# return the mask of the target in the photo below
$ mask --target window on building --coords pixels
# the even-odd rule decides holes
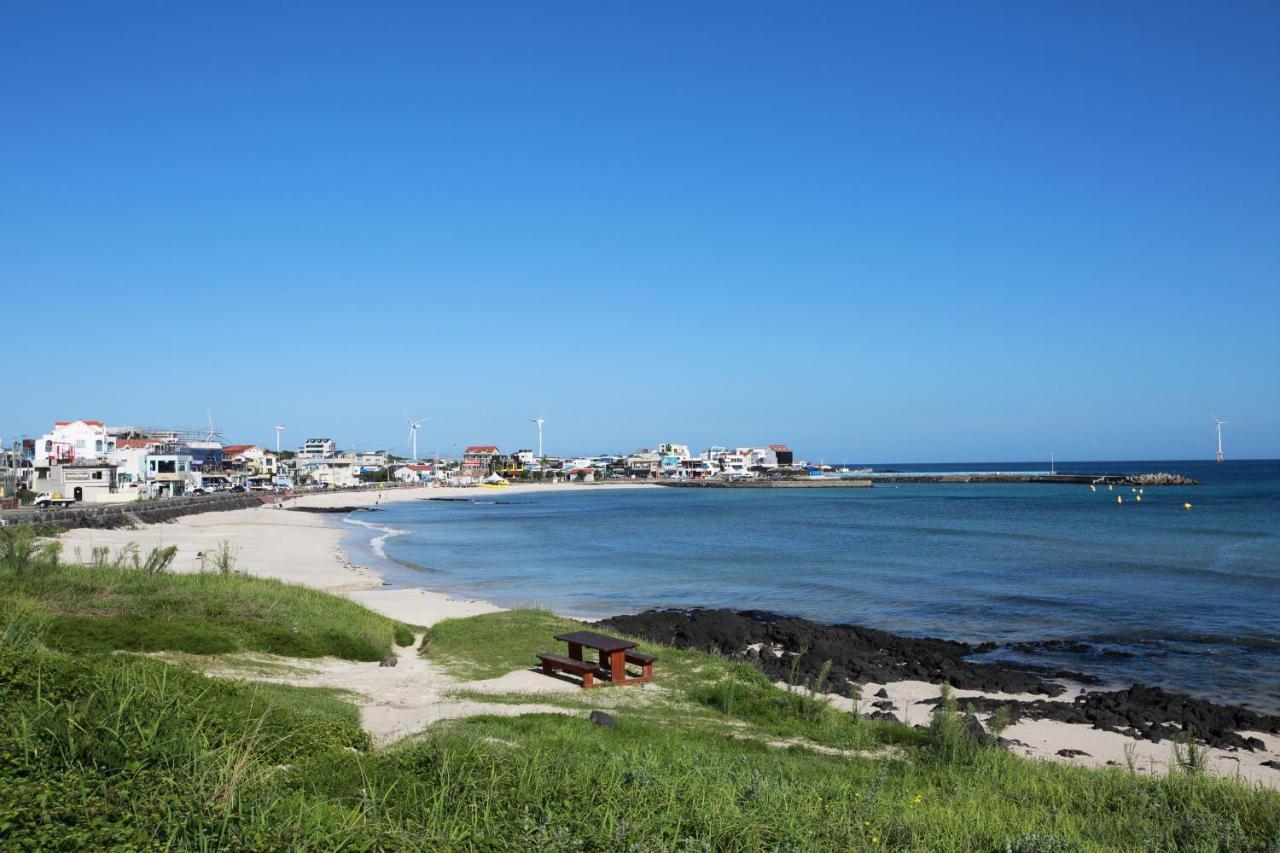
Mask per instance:
[[[95,445],[95,452],[102,452],[103,448],[103,442],[100,440],[96,440]]]
[[[51,453],[53,449],[53,442],[50,440],[45,440],[45,453]]]
[[[82,439],[77,439],[75,442],[75,447],[77,450],[81,450],[85,449],[85,441]]]
[[[103,476],[101,471],[94,471],[92,474],[92,478],[96,480],[102,480]]]

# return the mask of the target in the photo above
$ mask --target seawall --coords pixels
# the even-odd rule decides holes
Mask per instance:
[[[169,521],[184,515],[249,508],[261,506],[263,502],[259,496],[251,494],[233,494],[190,497],[164,498],[148,501],[132,501],[110,504],[82,504],[66,508],[28,509],[0,513],[0,517],[9,523],[23,523],[46,524],[62,528],[114,528],[140,523],[151,523]]]

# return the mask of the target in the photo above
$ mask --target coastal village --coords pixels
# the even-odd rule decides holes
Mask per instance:
[[[456,487],[514,482],[599,482],[605,480],[736,481],[820,474],[831,467],[797,461],[788,445],[778,443],[757,447],[714,447],[695,453],[685,444],[665,443],[623,454],[565,457],[544,455],[530,448],[504,452],[495,444],[472,444],[455,458],[398,456],[386,450],[342,448],[331,438],[313,436],[291,451],[280,446],[281,428],[277,428],[275,447],[225,441],[211,423],[208,430],[109,425],[98,419],[57,420],[43,436],[12,441],[0,459],[0,509],[15,509],[24,504],[51,505],[115,503],[228,492],[268,492],[343,489],[376,484],[446,485]]]

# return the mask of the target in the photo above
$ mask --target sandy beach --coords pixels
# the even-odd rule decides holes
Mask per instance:
[[[441,620],[501,610],[487,601],[456,598],[421,588],[384,588],[383,578],[372,568],[354,563],[340,545],[349,532],[333,522],[342,514],[290,510],[356,507],[434,498],[475,498],[482,490],[475,488],[423,487],[376,491],[323,493],[301,496],[278,506],[190,515],[165,524],[151,524],[131,529],[75,529],[61,535],[67,558],[87,559],[92,548],[105,546],[117,551],[132,542],[144,551],[154,547],[178,546],[173,571],[201,571],[202,557],[226,543],[236,559],[235,570],[339,593],[369,608],[418,628],[428,627]],[[463,686],[414,654],[404,654],[405,667],[381,668],[335,661],[294,662],[313,673],[295,683],[342,687],[366,696],[360,707],[366,727],[382,742],[419,731],[438,720],[469,714],[543,712],[558,709],[537,703],[538,692],[576,690],[570,686],[521,669],[501,679],[502,688],[530,694],[529,705],[495,705],[449,699],[449,692]],[[1172,761],[1172,744],[1138,739],[1084,725],[1047,720],[1019,721],[1004,732],[1011,749],[1028,756],[1088,766],[1131,765],[1141,773],[1166,774]],[[915,680],[864,685],[860,702],[832,695],[836,706],[863,713],[890,708],[907,724],[927,723],[931,707],[921,701],[938,697],[938,686]],[[1265,750],[1208,749],[1208,767],[1211,772],[1280,789],[1280,736],[1248,732],[1265,743]],[[509,486],[507,493],[593,491],[658,487],[642,483]],[[960,690],[957,697],[1044,698]],[[1057,699],[1069,703],[1076,694],[1071,690]],[[467,689],[484,691],[485,685],[466,683]]]
[[[469,616],[500,609],[488,602],[456,598],[424,589],[385,589],[382,577],[372,568],[352,563],[340,544],[351,531],[333,523],[341,514],[292,511],[301,508],[364,507],[396,502],[445,498],[473,498],[491,491],[485,488],[425,487],[305,494],[284,502],[283,509],[273,504],[248,509],[187,515],[168,523],[117,529],[72,529],[59,537],[68,558],[86,560],[94,547],[107,547],[115,551],[133,543],[144,552],[156,547],[176,546],[178,550],[171,570],[191,573],[202,570],[202,554],[210,554],[226,542],[235,558],[235,569],[256,576],[269,577],[344,595],[375,611],[414,626],[427,627],[442,619]],[[501,489],[507,494],[658,488],[644,484],[563,484],[512,485]]]

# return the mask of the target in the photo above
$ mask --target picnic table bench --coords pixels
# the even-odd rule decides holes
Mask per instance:
[[[544,673],[550,675],[557,671],[567,672],[581,677],[584,689],[593,687],[596,674],[607,679],[614,684],[633,684],[651,681],[653,677],[653,664],[657,657],[635,651],[636,643],[591,631],[576,631],[557,635],[553,638],[568,644],[568,657],[550,653],[537,653]],[[584,647],[598,651],[598,661],[586,661],[583,656]],[[641,676],[628,678],[626,672],[627,663],[641,668]]]

